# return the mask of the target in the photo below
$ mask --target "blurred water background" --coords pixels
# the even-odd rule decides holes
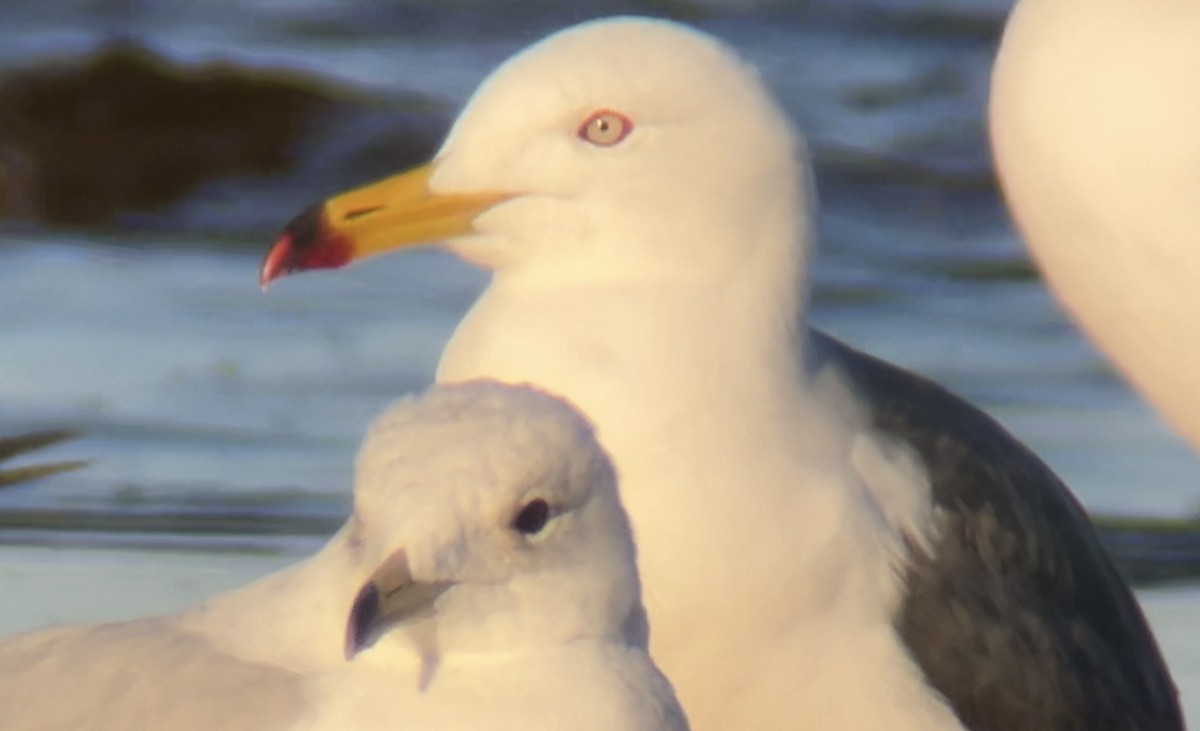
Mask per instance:
[[[484,281],[479,273],[434,250],[396,256],[338,273],[292,277],[262,295],[256,269],[276,230],[307,202],[411,163],[429,153],[472,88],[504,57],[555,28],[590,17],[628,11],[684,19],[733,43],[757,64],[811,139],[822,205],[813,320],[847,342],[932,377],[987,409],[1044,457],[1095,514],[1186,519],[1200,510],[1200,462],[1126,386],[1054,305],[1009,225],[992,177],[983,117],[991,58],[1010,3],[1006,0],[655,0],[589,3],[460,0],[439,4],[396,1],[109,2],[3,0],[0,37],[0,434],[64,425],[84,434],[54,454],[92,459],[88,468],[0,494],[0,632],[56,621],[108,618],[177,607],[286,563],[317,546],[347,510],[353,453],[366,425],[392,397],[428,385],[441,347]],[[1200,705],[1200,590],[1177,582],[1141,592],[1195,718]],[[214,78],[246,80],[250,94],[214,90]]]

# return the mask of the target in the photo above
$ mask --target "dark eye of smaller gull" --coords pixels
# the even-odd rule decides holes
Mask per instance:
[[[531,501],[524,505],[512,521],[511,527],[524,535],[531,536],[540,533],[546,525],[550,517],[550,507],[545,500],[538,498]]]

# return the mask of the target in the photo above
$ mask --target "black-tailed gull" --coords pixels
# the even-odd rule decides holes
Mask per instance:
[[[1183,436],[1200,449],[1200,233],[1200,7],[1191,1],[1147,2],[1108,0],[1083,5],[1067,0],[1020,0],[1011,15],[996,62],[991,86],[990,131],[998,174],[1018,229],[1055,293],[1088,334]]]
[[[683,731],[688,727],[668,682],[650,662],[632,539],[610,464],[582,419],[562,402],[529,388],[478,383],[436,388],[420,399],[394,405],[371,427],[357,460],[353,517],[314,558],[178,615],[95,626],[66,626],[17,636],[0,642],[0,727],[6,731],[254,730],[287,729],[565,729]]]
[[[864,355],[805,325],[814,203],[804,140],[753,69],[719,41],[671,22],[612,18],[554,34],[506,62],[480,86],[430,165],[312,207],[291,224],[263,262],[263,284],[293,270],[334,266],[403,245],[442,240],[456,255],[492,270],[492,280],[441,356],[438,381],[486,377],[536,384],[569,399],[592,419],[622,478],[622,495],[635,526],[655,658],[671,678],[694,726],[703,731],[801,729],[892,731],[1180,728],[1174,688],[1137,603],[1102,548],[1084,511],[1050,470],[989,417],[930,382]]]

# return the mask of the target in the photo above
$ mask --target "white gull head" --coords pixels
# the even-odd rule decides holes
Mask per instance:
[[[473,234],[451,240],[453,251],[502,275],[585,282],[596,286],[711,280],[740,275],[754,265],[777,272],[782,291],[796,291],[809,239],[807,169],[797,164],[804,156],[803,142],[752,66],[714,39],[667,22],[627,18],[586,23],[555,34],[506,61],[482,84],[460,116],[435,161],[430,187],[436,192],[508,191],[513,197],[476,218]]]

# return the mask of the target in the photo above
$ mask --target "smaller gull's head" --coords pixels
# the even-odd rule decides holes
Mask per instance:
[[[460,256],[497,272],[599,282],[702,280],[735,274],[748,262],[760,269],[780,270],[793,287],[808,238],[808,170],[803,141],[754,68],[717,39],[672,22],[633,18],[616,18],[586,23],[554,34],[506,61],[480,86],[455,124],[437,157],[426,166],[333,198],[310,209],[293,221],[268,255],[261,274],[263,285],[292,271],[339,266],[364,257],[408,245],[445,242]]]
[[[617,494],[613,468],[583,418],[562,401],[531,388],[474,382],[435,388],[420,398],[404,400],[388,409],[372,426],[358,455],[352,524],[364,570],[363,587],[348,605],[346,652],[350,658],[382,638],[414,629],[435,640],[438,655],[523,650],[584,639],[608,639],[645,647],[646,631],[630,526]]]

